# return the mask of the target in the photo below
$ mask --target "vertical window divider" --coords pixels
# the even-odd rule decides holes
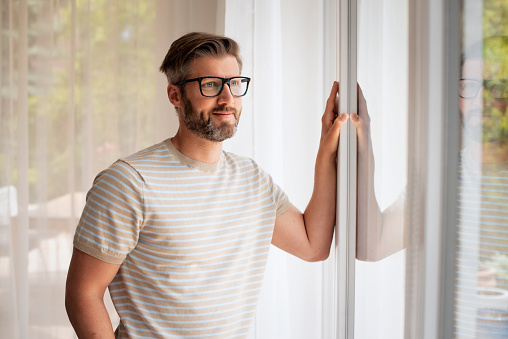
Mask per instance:
[[[355,287],[356,232],[356,222],[357,160],[356,128],[349,119],[341,130],[338,153],[337,188],[337,200],[336,251],[337,273],[336,277],[337,287],[336,338],[343,339],[354,339]],[[340,96],[339,105],[339,114],[346,113],[356,113],[357,109],[357,5],[356,0],[339,0],[338,10],[339,26],[339,42],[338,47]]]
[[[413,0],[409,2],[409,41],[414,42],[409,44],[408,77],[408,135],[412,136],[408,141],[408,179],[408,196],[405,219],[407,220],[406,245],[407,243],[406,262],[405,332],[404,338],[423,339],[423,323],[425,263],[425,224],[427,168],[426,166],[428,153],[426,140],[428,119],[428,88],[429,58],[428,54],[429,36],[429,2]],[[431,333],[436,331],[429,328],[427,331]]]
[[[460,4],[459,0],[450,0],[446,2],[439,0],[411,0],[409,8],[410,38],[409,71],[409,124],[408,171],[408,205],[406,211],[407,229],[406,238],[407,249],[406,272],[406,303],[405,338],[418,339],[453,338],[453,306],[455,275],[455,260],[456,198],[460,126],[458,101]]]
[[[457,247],[456,235],[457,229],[457,196],[459,173],[460,134],[461,124],[459,116],[459,99],[457,94],[459,90],[458,80],[461,72],[460,60],[461,22],[461,0],[450,0],[444,3],[444,26],[445,34],[444,67],[446,71],[443,80],[445,88],[443,92],[445,100],[443,122],[444,126],[443,137],[444,144],[443,159],[443,169],[444,183],[443,188],[444,212],[442,218],[443,226],[442,235],[443,239],[441,249],[443,253],[443,265],[441,269],[442,279],[440,291],[440,306],[441,314],[439,327],[440,331],[439,335],[443,338],[451,338],[454,334],[454,308],[455,286],[455,271]]]

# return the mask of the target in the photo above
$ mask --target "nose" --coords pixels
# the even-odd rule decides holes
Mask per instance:
[[[234,102],[234,97],[231,93],[231,91],[228,83],[224,83],[223,87],[217,98],[217,100],[218,104],[222,105],[224,104],[228,105],[232,105]]]
[[[483,107],[483,103],[484,93],[485,88],[482,85],[479,90],[476,96],[470,99],[470,105],[475,108],[481,108]]]

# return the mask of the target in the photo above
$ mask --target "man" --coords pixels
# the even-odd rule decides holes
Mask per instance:
[[[461,155],[458,190],[457,234],[458,238],[457,257],[457,286],[455,296],[455,330],[458,337],[508,338],[508,271],[506,265],[508,258],[508,96],[508,36],[498,36],[485,39],[469,48],[464,54],[462,60],[462,73],[459,83],[460,111],[464,134],[463,142],[465,146]]]
[[[247,92],[250,79],[240,75],[242,66],[237,43],[229,38],[203,33],[190,33],[173,42],[160,68],[168,78],[167,96],[176,109],[179,120],[179,129],[174,137],[118,161],[98,175],[90,192],[74,238],[74,250],[69,270],[66,291],[66,308],[73,327],[80,338],[115,338],[102,298],[108,286],[121,322],[116,335],[120,338],[152,337],[157,338],[184,337],[246,337],[253,320],[270,243],[306,261],[319,261],[327,258],[331,244],[335,220],[336,176],[336,155],[340,128],[349,118],[345,113],[336,118],[335,101],[339,84],[334,83],[323,114],[321,140],[316,160],[314,190],[308,206],[303,214],[291,204],[285,194],[253,160],[222,151],[222,141],[234,136],[241,114],[242,98]],[[360,128],[362,119],[355,115],[354,123]]]

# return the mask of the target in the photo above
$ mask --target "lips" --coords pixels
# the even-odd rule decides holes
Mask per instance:
[[[236,109],[232,107],[220,107],[212,110],[212,114],[225,117],[231,116],[235,116],[236,118]]]

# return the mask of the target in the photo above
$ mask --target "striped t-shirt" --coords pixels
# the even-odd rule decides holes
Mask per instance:
[[[457,245],[455,307],[455,338],[508,338],[508,271],[506,263],[508,263],[508,162],[493,164],[481,164],[475,161],[467,149],[461,157],[458,190],[457,233]]]
[[[178,152],[169,139],[118,161],[97,176],[87,196],[87,201],[74,238],[74,247],[104,261],[122,265],[109,287],[112,299],[120,318],[119,338],[239,338],[246,336],[252,323],[261,286],[276,217],[290,208],[291,204],[285,194],[253,160],[223,151],[218,163],[202,163],[189,158]]]

